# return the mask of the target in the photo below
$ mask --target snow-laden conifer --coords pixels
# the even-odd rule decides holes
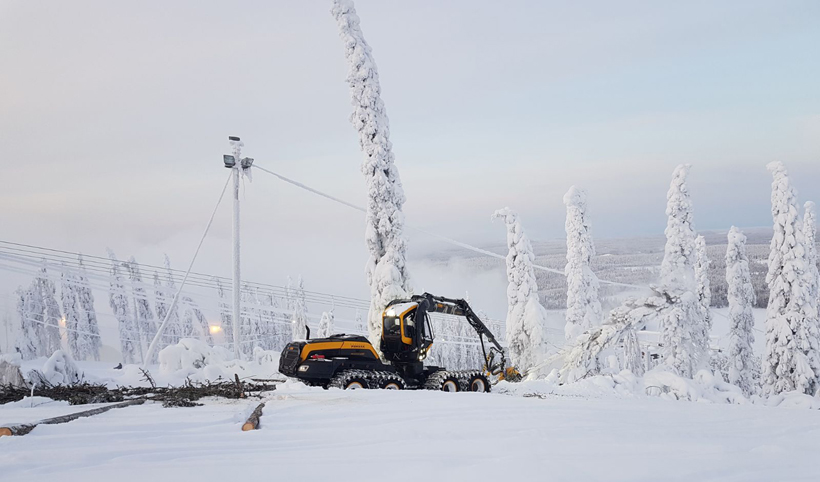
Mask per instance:
[[[157,324],[153,314],[141,275],[140,268],[133,255],[125,265],[131,285],[132,297],[134,305],[134,315],[136,331],[139,335],[140,345],[147,350],[156,334],[157,330]],[[150,364],[157,364],[157,354],[159,350],[155,350],[152,360],[146,361]]]
[[[215,277],[214,278],[217,288],[217,293],[219,300],[220,323],[226,343],[232,344],[233,340],[233,325],[232,321],[231,308],[227,301],[227,295],[220,279]]]
[[[686,182],[691,165],[686,164],[676,167],[667,196],[667,228],[665,229],[666,241],[660,275],[662,287],[658,290],[665,293],[675,303],[665,312],[661,322],[661,334],[664,364],[683,377],[691,378],[700,364],[703,343],[698,333],[703,311],[701,310],[697,292],[694,267],[695,261],[696,234],[693,225],[692,204]]]
[[[816,314],[817,300],[813,298],[807,256],[806,240],[799,214],[796,191],[792,186],[785,166],[779,162],[773,162],[766,166],[773,175],[772,194],[772,212],[774,224],[774,231],[769,258],[769,267],[766,279],[769,287],[770,295],[767,309],[766,332],[766,348],[763,359],[761,375],[764,395],[770,395],[794,390],[812,395],[817,391],[820,368]]]
[[[691,199],[686,182],[691,165],[687,164],[677,166],[673,173],[673,177],[667,196],[667,226],[665,230],[666,241],[661,269],[661,282],[666,285],[681,287],[689,287],[693,285],[696,233],[693,226],[693,212]]]
[[[319,323],[318,330],[318,338],[325,338],[333,334],[335,329],[334,324],[334,315],[332,310],[323,312]]]
[[[292,329],[292,340],[304,340],[307,336],[307,309],[303,281],[300,275],[296,286],[290,292],[292,299],[293,306]],[[292,283],[289,277],[288,284]]]
[[[72,269],[63,264],[61,271],[60,301],[64,315],[65,323],[66,337],[68,349],[73,358],[80,360],[84,360],[84,354],[81,349],[80,342],[80,322],[81,316],[78,295],[78,280],[76,275]]]
[[[44,355],[43,337],[44,317],[44,306],[40,289],[35,279],[28,288],[20,287],[17,291],[17,309],[20,321],[20,328],[16,342],[15,347],[25,361]]]
[[[755,298],[755,294],[751,279],[748,257],[746,253],[746,236],[737,228],[733,226],[729,231],[726,258],[727,297],[729,305],[730,333],[728,356],[728,382],[741,388],[746,397],[750,395],[755,391],[753,380],[753,375],[755,371],[753,350],[754,338],[754,321],[752,309]]]
[[[177,344],[182,337],[183,329],[179,314],[178,303],[171,311],[168,325],[162,334],[166,337],[166,343],[172,345]],[[164,291],[167,302],[166,311],[170,309],[173,299],[176,294],[177,290],[170,264],[170,260],[167,254],[164,256],[165,278],[166,278]],[[160,325],[164,321],[164,317],[159,318]]]
[[[817,261],[816,236],[817,229],[816,206],[814,202],[808,201],[804,206],[803,230],[805,238],[807,265],[806,278],[810,288],[810,297],[815,300],[815,307],[820,311],[820,306],[817,305],[820,294],[820,273],[818,272]],[[814,319],[818,319],[816,315]]]
[[[403,232],[404,220],[402,209],[405,198],[398,170],[394,162],[387,115],[381,96],[379,77],[370,46],[365,41],[353,3],[349,0],[334,0],[332,12],[339,28],[349,66],[347,81],[350,89],[353,112],[350,119],[359,135],[360,147],[364,155],[362,170],[367,184],[368,200],[366,208],[366,242],[370,256],[366,266],[366,272],[371,294],[371,305],[368,317],[368,330],[371,341],[377,347],[381,331],[381,315],[387,304],[393,300],[407,297],[412,292],[406,262],[406,243]]]
[[[565,273],[568,285],[565,336],[567,340],[574,340],[580,333],[601,322],[602,312],[601,305],[598,297],[599,281],[591,269],[591,259],[596,254],[587,213],[586,193],[573,185],[563,198],[567,211],[565,227],[567,238],[567,248]]]
[[[504,220],[506,226],[508,254],[506,258],[506,267],[508,282],[507,294],[508,304],[506,327],[506,341],[512,364],[522,372],[537,366],[542,360],[546,352],[546,338],[545,334],[546,312],[538,299],[538,290],[533,265],[535,257],[530,241],[524,231],[516,212],[508,208],[496,210],[492,217]]]
[[[62,318],[62,315],[59,304],[56,299],[56,288],[54,283],[50,278],[44,263],[36,279],[40,291],[44,309],[43,318],[42,344],[44,352],[43,356],[50,356],[56,351],[61,350],[61,337],[59,324]]]
[[[80,310],[80,317],[78,345],[78,351],[83,355],[77,359],[99,361],[102,342],[99,330],[94,302],[93,292],[90,286],[82,256],[78,257],[78,266],[79,264],[77,291]]]
[[[637,376],[642,376],[644,373],[644,363],[642,354],[642,350],[639,343],[635,329],[627,329],[623,341],[623,368],[630,371]]]
[[[698,351],[698,368],[704,368],[709,366],[710,348],[710,338],[712,325],[711,306],[711,288],[708,276],[709,267],[711,263],[707,255],[705,239],[702,235],[696,238],[695,259],[694,271],[695,269],[696,290],[700,311],[700,315],[693,327],[693,332],[695,344]]]
[[[141,362],[141,357],[139,339],[133,314],[133,310],[129,309],[129,300],[125,288],[121,268],[121,264],[116,258],[113,252],[109,248],[108,253],[111,263],[109,281],[110,285],[109,294],[109,304],[118,323],[122,360],[123,364],[133,364]]]

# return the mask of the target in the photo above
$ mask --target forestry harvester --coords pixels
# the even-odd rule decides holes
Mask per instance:
[[[395,300],[388,304],[382,315],[382,332],[380,342],[381,358],[365,336],[338,334],[326,338],[292,342],[285,347],[280,359],[279,371],[286,376],[297,378],[311,385],[342,388],[425,389],[449,391],[467,391],[490,392],[490,378],[517,381],[521,376],[513,367],[505,367],[506,361],[502,348],[488,328],[473,311],[465,300],[440,297],[425,293],[406,300]],[[457,371],[423,364],[433,343],[434,336],[428,313],[440,313],[463,317],[478,334],[482,351],[486,364],[483,370],[471,370]],[[485,339],[492,344],[488,352],[485,346]]]

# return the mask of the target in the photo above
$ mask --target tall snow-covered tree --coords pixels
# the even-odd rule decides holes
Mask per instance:
[[[317,334],[319,338],[324,338],[328,337],[333,334],[335,329],[334,324],[334,315],[333,310],[323,312],[319,323],[318,330],[318,334]]]
[[[224,336],[225,342],[231,346],[233,342],[233,325],[232,321],[231,308],[227,300],[227,295],[220,279],[215,277],[214,278],[216,284],[219,301],[220,323]]]
[[[81,312],[79,304],[78,289],[78,280],[76,275],[71,268],[64,264],[61,268],[61,279],[60,300],[64,314],[66,335],[67,343],[69,351],[73,358],[80,360],[84,360],[84,354],[79,343],[81,334],[80,329]]]
[[[693,286],[696,234],[693,225],[693,212],[691,199],[686,182],[691,166],[687,164],[677,166],[673,173],[673,177],[667,196],[667,228],[665,229],[666,241],[661,269],[661,282],[666,285],[688,287]]]
[[[502,219],[506,225],[508,254],[506,258],[506,268],[508,280],[507,296],[508,304],[506,327],[506,339],[511,361],[522,373],[537,366],[546,353],[546,339],[545,334],[546,312],[538,299],[538,290],[533,265],[535,257],[530,241],[524,230],[516,212],[508,208],[495,211],[492,217]]]
[[[710,350],[710,338],[712,325],[711,306],[711,288],[708,276],[709,267],[711,263],[707,255],[705,239],[702,235],[696,238],[695,261],[694,269],[695,269],[696,290],[700,311],[700,315],[695,324],[693,330],[695,345],[698,351],[698,368],[704,368],[709,366]]]
[[[691,378],[699,365],[702,344],[699,340],[697,328],[701,321],[702,312],[697,294],[694,268],[696,253],[696,235],[693,225],[692,204],[686,182],[691,165],[685,164],[675,168],[667,197],[667,207],[666,212],[668,219],[665,234],[667,238],[661,268],[661,291],[667,292],[676,303],[667,311],[661,321],[661,336],[663,347],[664,363],[682,377]]]
[[[752,308],[755,301],[755,294],[751,279],[748,257],[746,253],[746,236],[737,228],[733,226],[729,231],[726,258],[726,275],[728,290],[727,295],[729,306],[730,329],[728,382],[740,387],[747,397],[755,391],[753,376],[755,370],[753,366],[754,360],[753,348],[754,340],[754,321]]]
[[[303,281],[300,275],[296,287],[290,292],[293,299],[292,335],[292,340],[304,340],[307,335],[307,308]]]
[[[131,285],[134,317],[136,330],[139,335],[140,345],[145,348],[143,352],[147,350],[156,334],[158,328],[150,304],[145,288],[145,284],[142,279],[139,266],[133,255],[125,265]],[[157,349],[151,359],[148,363],[153,364],[157,363]]]
[[[774,231],[769,258],[769,267],[766,279],[770,290],[766,324],[766,350],[763,358],[762,371],[763,394],[770,395],[790,391],[797,391],[812,395],[817,391],[820,374],[820,358],[816,316],[817,310],[817,300],[813,298],[808,265],[806,239],[800,219],[796,191],[791,184],[785,166],[778,161],[766,165],[773,176],[772,193],[772,212],[774,224]]]
[[[109,249],[108,254],[111,261],[109,299],[109,304],[118,322],[122,360],[124,364],[135,364],[142,361],[142,356],[138,333],[136,329],[136,323],[133,316],[133,310],[129,309],[130,303],[125,289],[123,277],[121,271],[121,262],[117,260],[113,251]]]
[[[76,359],[91,360],[99,361],[102,342],[99,330],[94,302],[93,292],[90,286],[82,256],[78,258],[79,268],[77,282],[77,291],[80,310],[79,337],[77,341],[78,345],[78,351],[83,354]]]
[[[355,312],[355,318],[354,316],[355,324],[355,328],[357,333],[367,333],[367,327],[358,308],[357,308]]]
[[[807,282],[810,288],[810,296],[815,300],[815,308],[820,309],[817,303],[820,296],[820,276],[817,265],[816,232],[817,231],[816,206],[814,202],[808,201],[804,206],[803,230],[806,240],[807,274]],[[818,315],[814,318],[818,321]]]
[[[178,304],[171,310],[169,322],[164,332],[167,337],[168,344],[177,344],[181,338],[184,331],[190,331],[183,328],[179,314]],[[177,291],[172,271],[170,265],[170,260],[167,254],[164,256],[165,278],[166,276],[165,289],[167,303],[166,310],[170,310],[170,308]],[[165,319],[160,318],[160,324]]]
[[[214,344],[213,337],[210,331],[210,327],[204,315],[199,308],[196,302],[190,296],[185,296],[181,300],[186,321],[182,326],[190,326],[193,328],[191,332],[183,335],[187,338],[197,338],[212,346]]]
[[[337,22],[344,45],[346,58],[349,65],[348,82],[354,111],[350,118],[359,136],[360,148],[364,155],[362,170],[367,184],[368,200],[366,208],[366,226],[365,237],[370,256],[366,266],[366,272],[371,294],[371,305],[368,317],[368,329],[371,341],[377,346],[381,331],[381,315],[387,304],[394,299],[407,298],[412,291],[406,263],[406,242],[404,236],[404,217],[402,210],[405,198],[399,173],[394,161],[387,114],[381,96],[379,77],[370,46],[365,41],[353,3],[349,0],[335,0],[331,11]]]
[[[627,329],[623,341],[623,368],[630,371],[637,376],[642,376],[644,373],[644,363],[642,354],[642,350],[638,341],[636,331],[633,329]]]
[[[563,198],[567,211],[565,227],[567,238],[567,248],[565,273],[568,285],[565,336],[567,340],[573,340],[581,333],[593,326],[601,323],[602,311],[598,295],[599,283],[597,278],[590,268],[592,257],[596,254],[591,232],[590,224],[587,216],[587,203],[585,191],[573,185]]]
[[[46,267],[42,266],[37,281],[43,302],[44,308],[44,318],[43,343],[44,355],[49,357],[56,351],[61,350],[62,347],[59,322],[63,319],[59,304],[56,299],[56,287],[49,277]]]
[[[35,279],[27,289],[20,287],[17,291],[17,309],[20,320],[20,328],[15,345],[16,349],[25,361],[45,355],[43,341],[44,313],[45,309],[38,283]]]

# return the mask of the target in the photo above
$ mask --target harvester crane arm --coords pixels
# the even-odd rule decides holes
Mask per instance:
[[[419,305],[419,310],[424,312],[448,314],[456,316],[464,317],[479,336],[482,350],[488,371],[496,374],[501,373],[508,377],[520,377],[516,370],[506,370],[506,358],[502,347],[488,327],[484,323],[475,313],[467,302],[462,299],[454,299],[433,295],[429,293],[412,296],[411,300]],[[488,356],[484,343],[484,337],[493,345]],[[495,353],[501,357],[500,364],[493,364]]]

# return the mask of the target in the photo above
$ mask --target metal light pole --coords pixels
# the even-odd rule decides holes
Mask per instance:
[[[238,136],[228,136],[232,149],[233,155],[223,155],[224,166],[233,170],[233,232],[232,236],[233,244],[233,334],[234,353],[237,359],[241,359],[240,340],[241,311],[240,300],[241,277],[240,272],[240,207],[239,200],[240,176],[247,173],[253,162],[253,158],[241,158],[241,150],[244,144]]]

